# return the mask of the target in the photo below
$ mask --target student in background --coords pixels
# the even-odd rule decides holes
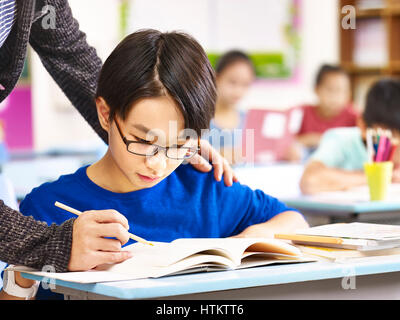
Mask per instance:
[[[388,79],[383,79],[374,84],[370,89],[367,95],[366,105],[362,116],[357,119],[358,127],[348,128],[338,128],[327,131],[323,136],[317,150],[312,154],[306,167],[300,182],[300,187],[303,193],[310,194],[326,191],[347,190],[345,189],[368,184],[363,169],[364,163],[368,161],[366,142],[366,128],[372,128],[376,129],[379,128],[391,130],[393,137],[399,139],[400,137],[400,81]],[[393,182],[400,182],[400,153],[397,149],[393,160],[395,167],[393,177]]]
[[[356,126],[357,113],[355,112],[351,103],[351,86],[348,74],[341,68],[337,66],[323,65],[320,69],[317,75],[315,85],[315,91],[318,98],[318,104],[315,106],[308,105],[303,107],[304,112],[302,124],[298,136],[298,141],[305,146],[313,148],[318,146],[321,136],[326,130],[338,127],[352,127]]]
[[[255,78],[255,72],[254,67],[250,59],[244,52],[236,50],[232,50],[220,57],[215,67],[216,73],[217,98],[215,115],[210,124],[211,133],[207,137],[211,144],[228,160],[231,165],[241,161],[241,157],[242,135],[241,131],[244,127],[245,113],[238,109],[238,104],[248,91]]]
[[[175,32],[163,33],[153,30],[143,30],[127,36],[111,54],[104,64],[99,79],[96,102],[100,123],[109,136],[109,148],[104,157],[93,165],[82,167],[73,174],[61,176],[57,181],[44,184],[31,192],[20,205],[20,210],[48,223],[54,222],[59,223],[69,218],[70,214],[54,206],[55,201],[60,201],[78,210],[107,208],[111,207],[125,215],[134,233],[151,241],[171,241],[177,238],[211,237],[272,237],[276,233],[288,233],[308,226],[302,215],[278,200],[258,190],[253,190],[237,182],[230,187],[214,179],[212,172],[204,173],[197,172],[191,165],[182,165],[184,160],[194,156],[198,152],[201,130],[207,128],[214,113],[216,96],[214,72],[204,51],[194,39],[187,35]],[[115,239],[115,249],[122,245]]]
[[[338,127],[352,127],[356,126],[357,115],[351,103],[351,86],[349,76],[340,66],[324,65],[318,71],[315,83],[315,90],[318,100],[317,105],[306,105],[302,107],[304,113],[301,127],[297,137],[296,142],[288,152],[287,160],[300,160],[303,154],[308,154],[316,149],[319,143],[322,135],[326,130]]]

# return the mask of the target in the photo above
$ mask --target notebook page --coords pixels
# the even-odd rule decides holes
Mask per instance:
[[[111,265],[107,268],[103,269],[103,271],[107,271],[113,273],[129,275],[132,275],[135,279],[151,277],[157,278],[162,276],[174,274],[184,270],[195,269],[201,267],[211,266],[213,265],[221,267],[219,268],[232,269],[237,266],[232,261],[224,257],[216,255],[200,254],[194,254],[173,264],[166,266],[157,266],[146,263],[142,261],[135,261],[130,259],[118,264]]]
[[[203,239],[195,238],[193,239],[187,238],[175,240],[171,243],[192,246],[202,246],[218,250],[222,250],[234,261],[236,265],[240,264],[244,253],[246,250],[264,252],[272,252],[293,255],[300,255],[301,251],[297,248],[283,241],[277,239],[263,238],[201,238]]]

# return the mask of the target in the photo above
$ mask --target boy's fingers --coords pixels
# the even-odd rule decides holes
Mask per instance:
[[[132,253],[129,251],[110,252],[106,252],[98,251],[94,257],[93,262],[93,268],[100,265],[104,264],[119,263],[124,261],[132,257]]]
[[[118,239],[120,243],[124,244],[129,241],[129,234],[127,230],[119,223],[101,223],[103,224],[98,224],[96,230],[96,234],[99,238],[110,237],[114,237]]]
[[[111,209],[107,210],[97,210],[87,211],[83,213],[88,214],[97,222],[100,223],[117,223],[121,224],[124,228],[128,230],[129,228],[129,224],[127,218],[118,212],[118,211]]]
[[[102,251],[117,252],[121,251],[121,243],[120,241],[115,239],[111,239],[99,238],[96,242],[94,249],[97,250]]]

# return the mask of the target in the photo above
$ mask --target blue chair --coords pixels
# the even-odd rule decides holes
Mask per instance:
[[[18,210],[18,204],[15,192],[12,184],[10,180],[2,174],[0,174],[0,199],[3,200],[6,205],[14,209],[14,210]],[[4,268],[5,268],[7,264],[1,261],[0,262],[0,272],[2,272]],[[2,278],[0,278],[0,289],[1,289],[3,285]]]

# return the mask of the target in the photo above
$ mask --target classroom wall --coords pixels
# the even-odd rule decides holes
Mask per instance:
[[[307,102],[311,103],[315,101],[315,96],[313,88],[314,80],[317,71],[321,64],[326,63],[339,63],[339,49],[338,14],[338,0],[302,0],[302,11],[301,15],[302,33],[302,45],[300,57],[300,73],[298,79],[293,82],[278,82],[271,85],[255,85],[242,103],[243,108],[252,107],[263,107],[283,109]]]
[[[36,53],[32,50],[32,66],[31,64],[33,95],[34,144],[36,152],[54,148],[63,147],[94,148],[102,142],[83,118],[76,110],[58,87],[44,68]],[[115,45],[119,40],[119,28],[118,23],[112,21],[119,21],[118,4],[119,0],[68,0],[74,16],[80,24],[80,29],[86,33],[88,43],[96,48],[98,54],[103,61],[105,60]]]
[[[275,81],[270,84],[256,84],[242,102],[241,106],[245,108],[252,107],[263,107],[283,109],[305,102],[313,102],[314,98],[313,87],[314,76],[319,66],[323,63],[337,63],[339,59],[337,22],[338,18],[338,0],[301,0],[302,46],[300,54],[300,73],[295,81]],[[41,64],[36,54],[32,52],[32,72],[34,116],[34,143],[36,152],[56,147],[64,147],[77,146],[83,148],[92,148],[102,143],[92,130],[64,96],[60,89],[56,86]],[[74,15],[80,24],[81,28],[87,35],[88,42],[96,48],[100,57],[104,60],[119,41],[118,8],[119,0],[69,0]]]

